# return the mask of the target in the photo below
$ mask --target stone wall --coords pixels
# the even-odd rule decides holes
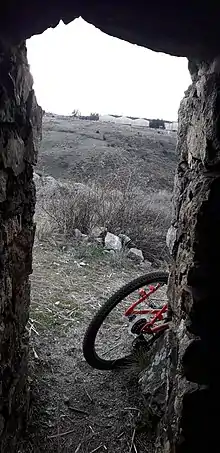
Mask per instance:
[[[170,246],[173,262],[169,286],[169,295],[173,318],[172,328],[166,335],[166,353],[162,345],[162,358],[166,363],[161,390],[164,394],[166,404],[162,404],[163,414],[158,426],[156,452],[194,453],[206,450],[215,451],[214,442],[218,445],[219,355],[219,323],[217,314],[219,299],[217,286],[220,273],[220,82],[220,57],[208,63],[200,62],[189,62],[193,82],[181,104],[179,115],[179,129],[178,150],[180,158],[175,180],[173,221],[170,237]],[[26,421],[28,410],[28,392],[27,369],[28,337],[26,329],[30,295],[29,276],[31,269],[34,230],[33,219],[35,196],[32,167],[36,160],[37,146],[41,128],[41,111],[37,105],[32,87],[32,80],[27,62],[25,44],[9,48],[4,43],[0,44],[0,296],[0,453],[15,452],[16,440]]]
[[[179,132],[177,150],[179,154],[179,163],[175,178],[174,197],[174,215],[169,237],[173,262],[169,285],[169,296],[173,317],[173,326],[168,335],[167,342],[169,367],[166,368],[166,390],[164,394],[166,409],[159,425],[156,452],[192,453],[206,451],[218,451],[218,436],[219,414],[218,406],[219,396],[219,360],[220,330],[218,314],[219,296],[218,282],[220,277],[220,57],[208,63],[200,62],[190,62],[189,66],[193,82],[186,93],[179,110]]]
[[[33,219],[35,199],[35,189],[33,183],[33,177],[32,165],[36,162],[37,146],[41,132],[41,110],[37,105],[32,85],[32,79],[27,62],[25,43],[10,48],[0,41],[0,452],[13,452],[16,444],[16,439],[26,421],[28,406],[28,395],[29,391],[27,377],[28,334],[26,328],[28,317],[30,294],[29,274],[32,270],[32,248],[34,237],[34,230]]]

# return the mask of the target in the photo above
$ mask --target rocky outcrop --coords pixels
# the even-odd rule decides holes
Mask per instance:
[[[15,450],[17,438],[27,419],[29,399],[29,389],[27,375],[28,336],[25,328],[28,318],[30,295],[29,275],[32,270],[32,248],[34,237],[34,230],[33,219],[35,199],[32,165],[36,162],[37,146],[41,133],[41,110],[37,105],[32,85],[32,79],[27,62],[25,43],[21,44],[17,47],[9,48],[1,43],[0,78],[0,94],[1,98],[0,111],[0,359],[0,453],[11,452]]]
[[[158,427],[157,452],[191,453],[205,451],[217,451],[219,415],[218,407],[219,393],[219,368],[218,357],[220,344],[219,323],[217,312],[219,303],[218,282],[220,272],[220,119],[219,87],[220,83],[220,57],[208,63],[200,62],[191,66],[193,83],[187,91],[181,105],[179,113],[179,133],[177,150],[180,159],[175,179],[174,196],[174,216],[168,240],[173,259],[172,270],[169,283],[169,297],[173,320],[172,328],[167,346],[171,358],[170,367],[166,372],[166,401],[164,414]]]

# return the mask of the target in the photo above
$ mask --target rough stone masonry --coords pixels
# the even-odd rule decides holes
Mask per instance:
[[[34,237],[34,230],[33,219],[35,200],[35,192],[32,165],[36,162],[37,146],[41,131],[41,110],[37,105],[32,86],[33,82],[27,61],[25,42],[15,47],[9,47],[0,42],[0,451],[8,453],[14,451],[17,439],[23,424],[25,423],[28,410],[29,389],[27,377],[28,334],[26,328],[29,312],[30,290],[29,275],[32,269],[32,248]]]
[[[28,341],[25,328],[28,316],[29,296],[29,275],[31,271],[32,247],[34,234],[33,217],[35,196],[32,178],[32,166],[36,159],[37,139],[40,131],[41,113],[37,107],[32,87],[32,81],[27,63],[25,46],[22,40],[49,27],[56,25],[62,17],[66,23],[80,16],[108,33],[153,49],[191,57],[190,66],[193,82],[181,104],[178,146],[180,160],[175,180],[172,257],[173,262],[169,288],[169,295],[173,316],[173,327],[166,337],[166,374],[164,378],[165,398],[165,412],[158,425],[156,451],[163,453],[192,453],[206,451],[219,452],[218,432],[219,428],[219,360],[218,283],[220,267],[220,156],[219,94],[220,84],[219,58],[214,58],[219,52],[219,4],[210,2],[179,2],[177,10],[175,2],[140,2],[130,3],[123,1],[100,2],[96,0],[91,3],[65,0],[31,1],[2,2],[0,18],[2,40],[0,44],[0,233],[0,365],[0,453],[15,452],[17,438],[26,419],[28,404],[27,363]]]
[[[159,425],[156,452],[192,453],[206,451],[218,452],[219,448],[218,444],[219,408],[219,349],[220,345],[219,324],[219,292],[218,285],[220,273],[220,57],[208,62],[188,62],[193,82],[186,93],[179,110],[179,126],[177,150],[179,154],[179,162],[174,183],[174,208],[171,249],[173,260],[169,285],[169,297],[173,318],[173,325],[166,339],[168,358],[166,369],[166,390],[164,394],[166,405],[165,413]]]

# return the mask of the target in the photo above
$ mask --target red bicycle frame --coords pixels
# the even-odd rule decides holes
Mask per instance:
[[[125,311],[124,315],[128,317],[135,315],[151,314],[153,317],[151,320],[146,322],[144,326],[141,329],[141,333],[146,333],[151,334],[156,333],[162,330],[169,328],[169,323],[165,322],[159,325],[154,326],[157,321],[163,321],[163,315],[167,312],[168,308],[168,304],[164,304],[162,308],[158,309],[149,308],[140,310],[136,310],[137,306],[144,301],[160,287],[159,282],[156,286],[150,285],[148,292],[143,289],[139,290],[140,298],[135,302]]]

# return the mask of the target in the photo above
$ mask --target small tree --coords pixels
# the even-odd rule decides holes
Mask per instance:
[[[80,116],[80,111],[78,109],[74,109],[72,113],[72,116],[76,118]]]
[[[90,115],[90,119],[93,120],[98,121],[99,119],[99,114],[95,112],[91,112]]]

